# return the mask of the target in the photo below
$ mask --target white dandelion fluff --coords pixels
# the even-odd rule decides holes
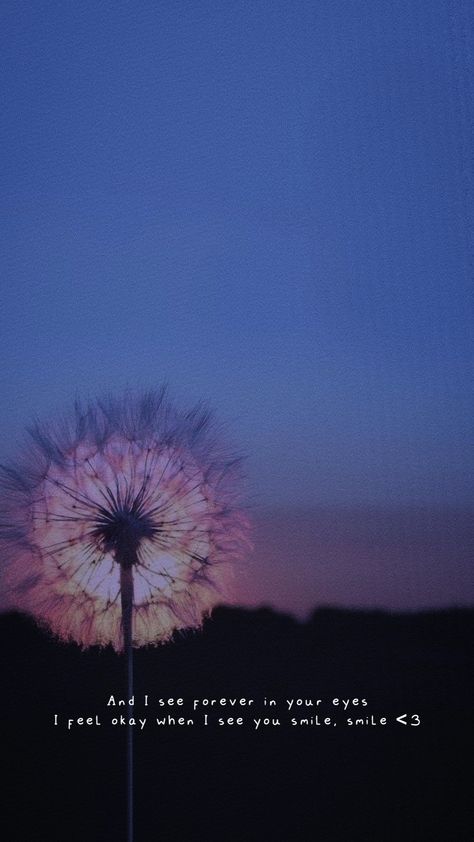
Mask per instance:
[[[78,405],[72,417],[54,426],[34,424],[23,456],[14,464],[3,466],[0,471],[1,518],[0,531],[2,589],[12,608],[31,614],[63,640],[75,640],[83,646],[111,644],[118,652],[126,648],[127,633],[135,646],[167,641],[176,630],[199,626],[212,607],[226,596],[233,562],[241,557],[248,545],[248,519],[239,504],[239,461],[228,455],[217,440],[209,414],[201,407],[183,414],[172,407],[164,390],[135,397],[131,395]]]

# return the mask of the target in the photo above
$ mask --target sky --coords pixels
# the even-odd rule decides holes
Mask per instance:
[[[466,601],[469,508],[472,504],[472,278],[473,8],[467,0],[318,0],[219,0],[62,3],[54,0],[5,0],[0,10],[2,111],[1,201],[1,459],[7,459],[32,416],[49,417],[69,406],[75,397],[160,386],[165,381],[181,406],[207,399],[246,458],[249,495],[257,523],[256,552],[240,595],[250,603],[264,601],[302,613],[319,600],[406,607]],[[441,514],[448,512],[450,542],[433,554],[432,534]],[[387,588],[398,562],[412,571],[408,586]],[[374,523],[398,548],[395,554],[373,541]],[[332,549],[321,545],[320,519],[332,525]],[[355,552],[360,523],[373,524],[364,531],[368,554]],[[353,576],[375,564],[378,572],[355,587]],[[290,547],[282,511],[297,528]]]

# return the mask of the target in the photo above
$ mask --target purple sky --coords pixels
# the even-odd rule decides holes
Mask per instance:
[[[6,0],[0,12],[3,66],[1,189],[2,216],[1,459],[7,458],[30,417],[59,413],[76,398],[131,387],[154,388],[166,380],[180,404],[207,398],[246,455],[250,494],[257,511],[256,550],[241,597],[303,612],[317,602],[406,606],[450,604],[467,598],[467,509],[472,503],[472,147],[472,10],[470,2],[311,0],[211,0],[133,3],[123,0],[61,4]]]

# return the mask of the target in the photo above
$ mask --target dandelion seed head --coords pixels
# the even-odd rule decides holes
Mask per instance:
[[[199,407],[188,413],[178,413],[163,391],[135,397],[127,394],[121,398],[75,406],[74,417],[54,427],[36,424],[30,432],[30,444],[18,464],[3,467],[0,478],[4,516],[0,529],[3,589],[9,598],[10,606],[33,615],[63,640],[75,640],[84,646],[112,644],[119,651],[122,647],[120,591],[120,566],[129,566],[133,573],[133,638],[135,646],[166,641],[178,629],[199,626],[215,604],[228,597],[233,562],[241,558],[249,546],[249,522],[241,506],[239,460],[229,456],[219,442],[208,413]]]

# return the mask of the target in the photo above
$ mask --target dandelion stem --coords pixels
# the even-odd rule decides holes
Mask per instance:
[[[123,640],[127,674],[127,757],[127,842],[133,842],[133,727],[130,723],[133,713],[133,709],[130,703],[133,696],[133,649],[132,645],[133,637],[133,571],[128,552],[120,557],[118,552],[116,556],[120,564],[120,580]]]

